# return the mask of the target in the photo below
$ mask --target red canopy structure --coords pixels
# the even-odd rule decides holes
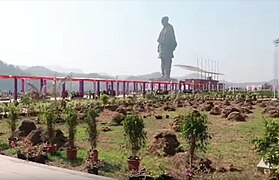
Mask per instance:
[[[178,81],[172,82],[174,81],[153,81],[131,80],[123,80],[107,79],[91,78],[69,77],[71,76],[63,77],[58,77],[36,76],[28,76],[6,75],[0,75],[0,79],[9,79],[14,80],[14,99],[16,100],[18,97],[18,80],[21,80],[21,91],[25,93],[25,84],[27,80],[36,80],[40,81],[40,91],[44,91],[46,94],[46,87],[47,81],[52,81],[56,82],[59,81],[63,81],[62,88],[62,93],[66,92],[65,83],[68,82],[79,82],[79,93],[83,98],[84,92],[84,82],[93,82],[93,90],[96,95],[100,95],[101,90],[100,87],[100,83],[106,83],[106,91],[113,90],[115,84],[116,86],[116,96],[120,95],[120,84],[122,84],[122,93],[124,97],[129,94],[129,85],[133,83],[133,92],[140,92],[145,95],[147,89],[150,89],[152,91],[156,89],[161,91],[164,86],[164,90],[186,90],[186,86],[190,87],[199,86],[203,86],[206,84],[194,84],[190,82]],[[139,84],[142,88],[141,92],[138,89]]]

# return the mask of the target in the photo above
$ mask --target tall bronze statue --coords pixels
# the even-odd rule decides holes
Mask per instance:
[[[173,25],[169,24],[169,18],[167,17],[163,17],[161,21],[163,28],[160,33],[158,40],[157,40],[159,44],[158,47],[159,58],[161,59],[161,64],[162,78],[166,79],[170,79],[171,67],[172,62],[172,58],[174,58],[173,52],[177,46],[176,38],[175,37]]]

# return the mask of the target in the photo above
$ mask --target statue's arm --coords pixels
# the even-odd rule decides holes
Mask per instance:
[[[176,50],[177,44],[176,39],[173,27],[171,25],[170,32],[170,42],[172,43],[170,43],[174,52],[175,48]]]

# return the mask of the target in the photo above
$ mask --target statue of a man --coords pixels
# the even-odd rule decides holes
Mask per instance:
[[[173,52],[175,49],[177,45],[173,27],[168,21],[169,21],[169,18],[167,17],[163,17],[161,21],[162,25],[164,26],[160,33],[158,40],[157,40],[159,44],[158,47],[159,58],[161,59],[161,64],[162,78],[170,79],[171,68],[172,60],[173,56],[174,58]]]

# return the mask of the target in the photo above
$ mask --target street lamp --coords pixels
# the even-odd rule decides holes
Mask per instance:
[[[278,64],[277,55],[278,57],[277,53],[277,49],[279,44],[279,38],[275,40],[274,41],[275,48],[274,53],[274,88],[273,86],[274,93],[274,97],[272,98],[276,99],[276,93],[278,86]]]

